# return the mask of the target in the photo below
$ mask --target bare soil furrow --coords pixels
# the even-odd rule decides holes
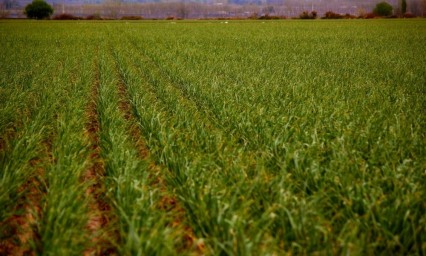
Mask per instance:
[[[86,112],[87,121],[86,126],[86,135],[89,141],[90,149],[90,165],[83,176],[84,182],[89,184],[85,192],[85,194],[89,201],[89,219],[87,225],[87,229],[91,238],[91,247],[87,248],[83,255],[93,255],[116,254],[116,250],[113,245],[117,236],[113,226],[113,217],[111,208],[106,199],[104,182],[105,172],[105,165],[101,155],[100,139],[99,137],[100,127],[97,106],[100,85],[99,78],[100,75],[97,61],[95,61],[95,77],[92,88],[89,103]]]
[[[213,132],[213,131],[224,136],[229,136],[229,140],[234,140],[238,143],[245,141],[244,136],[240,134],[237,134],[229,129],[220,122],[220,119],[216,112],[200,97],[196,97],[183,85],[182,81],[177,81],[173,79],[170,73],[150,56],[146,52],[140,45],[135,44],[131,39],[130,42],[134,47],[139,49],[138,54],[138,62],[133,61],[132,65],[138,68],[143,69],[145,66],[150,72],[143,71],[143,75],[149,80],[155,81],[164,84],[168,92],[172,92],[176,96],[175,98],[181,106],[193,112],[200,121],[198,124],[208,131]],[[166,99],[162,93],[159,93],[159,89],[151,82],[151,89],[164,104],[166,107],[170,108],[169,99]]]
[[[51,144],[48,139],[42,143],[43,146],[41,151],[39,157],[30,160],[28,167],[32,169],[32,175],[18,190],[18,194],[23,194],[19,198],[13,211],[15,214],[4,221],[0,223],[4,231],[0,238],[0,255],[36,255],[40,244],[40,236],[37,223],[42,219],[42,208],[43,198],[46,194],[47,184],[45,178],[45,171],[44,166],[53,162],[51,151]]]
[[[117,66],[117,74],[119,78],[118,87],[118,91],[120,100],[119,105],[124,117],[127,120],[128,130],[133,141],[138,150],[140,158],[150,161],[149,169],[153,176],[156,177],[151,185],[154,187],[159,188],[163,195],[161,199],[158,203],[158,207],[173,216],[173,220],[169,224],[171,228],[178,230],[181,234],[181,247],[177,250],[186,251],[192,251],[195,255],[200,255],[204,254],[204,244],[199,242],[194,233],[191,227],[186,224],[185,210],[179,203],[175,196],[169,190],[165,181],[161,173],[161,167],[156,164],[151,158],[149,150],[145,143],[144,144],[143,136],[140,129],[137,124],[138,123],[133,113],[132,106],[123,75],[119,70]]]

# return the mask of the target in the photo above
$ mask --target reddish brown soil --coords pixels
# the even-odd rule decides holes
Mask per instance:
[[[146,159],[149,155],[149,151],[141,138],[141,134],[140,130],[137,126],[132,113],[132,108],[127,97],[127,91],[125,86],[121,81],[118,86],[119,94],[120,98],[119,103],[119,107],[128,123],[129,132],[133,141],[135,144],[141,158]]]
[[[18,190],[18,194],[23,194],[18,200],[14,210],[15,214],[4,221],[0,225],[4,228],[4,232],[1,236],[0,247],[0,255],[36,255],[37,246],[40,244],[40,239],[37,224],[42,217],[42,200],[46,192],[46,183],[44,180],[44,175],[43,162],[52,162],[51,147],[50,142],[42,142],[46,151],[39,154],[44,157],[33,159],[29,162],[29,168],[34,169],[32,177],[23,184]]]
[[[99,96],[99,70],[96,63],[96,71],[95,80],[92,87],[91,96],[86,113],[87,118],[86,129],[86,134],[89,140],[91,152],[90,157],[91,164],[84,174],[84,182],[90,184],[85,192],[86,196],[89,200],[89,219],[87,225],[87,229],[91,238],[91,246],[84,251],[84,255],[94,255],[117,254],[113,244],[116,239],[116,235],[113,231],[113,221],[111,208],[106,199],[104,182],[105,170],[104,163],[100,154],[101,151],[99,135],[100,129],[97,108],[97,100]]]

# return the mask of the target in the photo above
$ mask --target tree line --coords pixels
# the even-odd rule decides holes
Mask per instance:
[[[50,17],[53,13],[53,9],[56,10],[55,15],[57,16],[66,14],[75,17],[84,17],[93,16],[111,19],[116,19],[126,17],[135,17],[151,19],[164,18],[188,19],[217,18],[266,18],[270,17],[281,18],[317,18],[321,17],[326,18],[343,18],[387,16],[402,17],[426,16],[426,0],[389,0],[385,2],[375,3],[368,1],[361,0],[357,1],[343,1],[331,0],[323,1],[319,3],[307,0],[303,1],[285,0],[259,0],[262,4],[242,4],[244,0],[223,0],[224,4],[218,0],[210,0],[210,2],[184,0],[172,2],[166,1],[162,1],[147,3],[132,3],[121,0],[106,0],[99,4],[66,5],[65,1],[50,3],[52,11],[47,12],[45,16]],[[4,1],[0,5],[0,17],[7,17],[8,11],[14,4],[10,2],[18,0],[1,0]],[[24,14],[31,18],[40,18],[33,15],[31,10],[24,9]],[[40,7],[40,0],[36,0],[28,6]],[[54,0],[47,0],[46,4]]]

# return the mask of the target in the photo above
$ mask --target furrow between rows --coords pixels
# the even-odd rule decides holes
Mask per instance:
[[[257,162],[255,152],[242,151],[233,144],[232,137],[228,137],[221,129],[214,126],[199,109],[162,74],[154,64],[140,59],[130,57],[131,53],[117,52],[115,58],[122,68],[123,78],[128,82],[131,97],[135,104],[135,113],[149,140],[149,146],[153,148],[154,156],[161,163],[167,166],[170,173],[166,177],[167,182],[172,183],[186,210],[189,214],[188,219],[198,234],[202,234],[206,240],[206,247],[230,252],[234,247],[225,242],[235,235],[233,226],[241,223],[224,224],[223,220],[227,218],[232,219],[229,213],[220,211],[220,207],[231,207],[236,212],[254,215],[258,212],[252,205],[257,195],[247,186],[242,183],[253,182],[246,179],[249,175],[255,180],[264,178],[264,184],[271,179],[266,176],[263,168]],[[217,191],[223,191],[232,187],[236,193],[224,195],[222,199],[217,198]],[[267,236],[265,228],[260,235],[255,238],[259,244],[263,236]],[[267,225],[271,224],[270,220],[266,221],[264,215],[260,221]],[[157,113],[154,117],[146,111]],[[225,224],[223,230],[217,228]],[[239,201],[244,197],[246,201]]]
[[[131,102],[129,93],[126,84],[124,75],[119,67],[119,63],[116,61],[117,69],[116,67],[117,75],[119,78],[117,87],[118,91],[120,109],[127,122],[128,132],[138,150],[140,158],[150,161],[149,169],[150,173],[154,173],[155,178],[152,187],[160,190],[162,195],[158,205],[160,209],[167,212],[173,216],[171,222],[167,224],[181,234],[181,244],[182,248],[176,248],[180,251],[192,251],[193,254],[200,255],[204,253],[204,243],[197,243],[197,239],[191,227],[186,224],[185,211],[176,196],[171,191],[161,173],[162,167],[157,165],[151,158],[149,150],[144,141],[140,128],[137,124],[133,109],[134,107]]]
[[[0,224],[4,228],[0,243],[0,255],[35,255],[40,246],[39,222],[42,218],[43,212],[42,200],[46,193],[47,186],[45,178],[45,170],[43,166],[53,161],[51,153],[51,145],[50,141],[43,141],[43,150],[38,157],[31,159],[28,166],[31,170],[31,177],[19,188],[17,192],[22,195],[17,202],[14,210],[15,214],[10,217]]]
[[[88,120],[86,124],[86,131],[90,144],[90,154],[89,158],[91,163],[89,168],[84,172],[84,182],[90,184],[86,189],[85,194],[89,199],[89,217],[87,227],[93,245],[85,250],[84,255],[94,255],[112,254],[116,252],[112,242],[117,239],[113,231],[113,220],[111,207],[107,201],[105,191],[106,190],[104,182],[105,178],[105,165],[101,156],[100,137],[99,139],[100,128],[97,101],[98,103],[100,85],[99,80],[99,63],[95,60],[95,79],[91,90],[90,101],[88,105],[86,114]]]
[[[251,136],[232,125],[231,121],[232,119],[224,113],[219,112],[217,108],[217,104],[208,96],[187,86],[187,82],[181,77],[175,75],[168,69],[162,66],[156,58],[154,53],[147,52],[142,46],[137,44],[134,40],[129,40],[132,45],[137,51],[137,55],[142,62],[149,68],[151,73],[155,73],[156,79],[160,79],[163,83],[167,84],[170,89],[179,96],[178,99],[184,99],[186,107],[194,109],[197,114],[197,117],[203,120],[202,124],[204,124],[210,131],[214,129],[226,136],[228,141],[232,141],[237,145],[244,147],[246,150],[255,152],[259,150],[259,145],[255,145],[251,143],[252,139],[259,135]]]
[[[176,95],[175,101],[178,102],[196,114],[196,117],[202,120],[201,124],[210,130],[214,129],[223,133],[225,133],[222,126],[219,122],[216,113],[212,111],[204,103],[201,99],[194,97],[190,91],[172,78],[169,73],[162,68],[146,51],[141,46],[134,43],[134,41],[130,41],[137,51],[138,60],[142,62],[136,62],[134,58],[131,59],[140,70],[145,70],[145,74],[153,83],[162,83],[167,87],[166,91]],[[167,104],[167,98],[162,100]],[[154,90],[159,90],[159,88],[154,88]]]

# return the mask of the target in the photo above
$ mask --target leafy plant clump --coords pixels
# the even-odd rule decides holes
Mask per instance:
[[[93,14],[88,16],[87,15],[86,20],[103,20],[103,18],[99,15],[101,14]]]
[[[313,11],[310,13],[306,11],[305,11],[303,12],[299,15],[300,20],[301,19],[316,19],[317,17],[317,12],[315,11]]]
[[[73,14],[64,13],[62,14],[56,15],[52,18],[55,20],[81,20],[82,18],[77,16],[71,15]]]
[[[325,13],[323,17],[320,18],[323,19],[353,19],[357,18],[357,17],[348,13],[344,14],[346,15],[341,15],[341,14],[330,11],[329,11]]]
[[[377,4],[373,11],[373,13],[379,16],[386,17],[391,15],[393,11],[393,8],[389,3],[385,2],[381,2]]]
[[[271,20],[286,19],[286,17],[284,16],[279,16],[266,14],[261,16],[257,19],[264,20]]]
[[[42,0],[33,0],[33,2],[25,7],[25,11],[24,12],[27,17],[31,19],[44,19],[48,18],[52,15],[54,10],[53,9],[49,4]]]
[[[145,19],[141,16],[125,16],[121,17],[121,20],[141,20]]]

